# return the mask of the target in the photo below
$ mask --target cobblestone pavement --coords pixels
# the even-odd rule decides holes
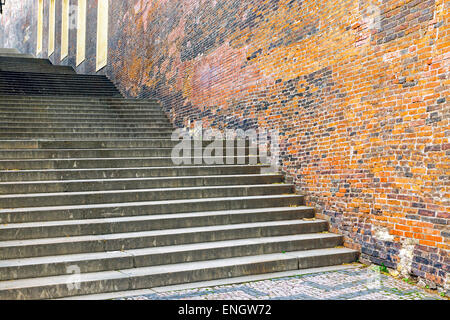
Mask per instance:
[[[325,272],[246,283],[240,284],[159,293],[125,298],[120,300],[324,300],[435,300],[442,299],[439,295],[426,292],[420,288],[409,284],[401,280],[380,273],[369,268],[356,267],[344,270]]]

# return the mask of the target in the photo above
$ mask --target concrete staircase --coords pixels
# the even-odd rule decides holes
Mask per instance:
[[[356,261],[357,252],[342,247],[342,236],[328,232],[327,221],[314,218],[314,208],[305,206],[303,196],[295,194],[292,185],[284,183],[281,174],[261,174],[262,165],[207,165],[175,166],[170,158],[172,149],[178,142],[170,140],[173,128],[156,101],[124,99],[118,92],[112,96],[114,86],[105,78],[67,74],[61,79],[57,71],[42,76],[44,70],[60,69],[39,59],[24,58],[8,53],[7,61],[0,57],[0,70],[4,64],[21,66],[20,72],[0,72],[0,96],[0,299],[49,299],[142,289],[193,282],[336,265]],[[28,64],[21,64],[22,59],[29,59]],[[98,81],[98,86],[88,86],[92,82]],[[17,79],[31,79],[28,83]],[[69,85],[70,80],[78,86]]]

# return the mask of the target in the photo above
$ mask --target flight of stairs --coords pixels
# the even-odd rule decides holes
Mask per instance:
[[[261,174],[262,165],[173,165],[171,151],[178,141],[171,141],[172,126],[156,101],[124,99],[107,78],[75,74],[44,61],[9,52],[5,59],[0,48],[0,299],[48,299],[151,288],[176,284],[343,264],[355,261],[358,252],[342,247],[342,236],[328,232],[327,221],[314,218],[314,208],[304,206],[304,197],[295,194],[293,186],[283,182],[283,176],[277,173]]]

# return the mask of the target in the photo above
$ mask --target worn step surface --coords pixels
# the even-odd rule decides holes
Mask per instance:
[[[264,166],[256,165],[242,165],[200,166],[187,166],[149,167],[136,167],[112,168],[73,169],[48,169],[26,170],[8,169],[10,170],[0,170],[0,182],[12,183],[21,181],[32,182],[55,180],[61,181],[68,180],[112,179],[123,178],[169,177],[180,177],[197,175],[254,174],[258,174]]]
[[[93,233],[100,234],[118,233],[177,228],[181,228],[242,223],[272,221],[296,219],[314,218],[314,208],[303,206],[298,207],[282,207],[255,209],[248,209],[215,211],[163,214],[136,216],[113,218],[89,219],[53,221],[43,221],[37,222],[9,224],[0,226],[1,233],[0,240],[21,240],[41,238],[88,235]]]
[[[307,221],[294,220],[258,222],[238,224],[220,225],[146,231],[139,232],[102,234],[53,238],[44,238],[25,240],[0,241],[0,253],[3,259],[25,258],[43,256],[80,253],[124,250],[151,247],[162,247],[171,245],[226,240],[285,235],[294,234],[323,232],[327,230],[327,223],[323,220]]]
[[[217,186],[254,184],[258,185],[267,184],[281,184],[284,176],[275,174],[265,175],[219,175],[171,177],[143,178],[100,179],[80,180],[62,180],[42,181],[20,182],[0,182],[0,195],[17,194],[25,194],[38,193],[45,189],[48,192],[66,192],[89,191],[114,190],[127,190],[131,188],[147,189],[191,187],[212,186]]]
[[[99,140],[95,139],[91,140],[48,140],[42,139],[40,140],[24,140],[20,141],[14,140],[0,140],[0,151],[4,150],[19,149],[21,150],[26,149],[30,150],[39,149],[38,151],[42,149],[60,149],[64,150],[69,149],[91,149],[108,148],[106,149],[117,148],[125,149],[132,148],[172,148],[179,144],[181,140],[163,139],[144,139],[134,140],[136,139],[129,140],[125,139],[107,140]],[[236,142],[232,146],[241,147],[249,146],[248,143]],[[205,140],[201,140],[201,145],[205,147],[211,144],[211,141]],[[222,141],[216,141],[213,143],[219,143],[226,148],[227,141]]]
[[[305,197],[297,195],[266,195],[264,196],[252,196],[230,197],[195,199],[181,199],[160,201],[100,204],[61,206],[40,207],[0,209],[0,224],[4,224],[43,221],[53,221],[77,219],[103,218],[164,214],[194,212],[203,212],[213,210],[231,210],[255,208],[280,207],[295,207],[303,205]]]
[[[186,159],[178,150],[180,138],[157,100],[124,99],[111,81],[103,75],[76,75],[71,67],[54,66],[48,59],[35,59],[11,50],[0,51],[0,299],[51,299],[143,289],[187,283],[337,265],[355,261],[358,252],[341,247],[344,237],[328,232],[328,221],[315,218],[314,208],[305,205],[305,197],[296,193],[293,185],[285,182],[282,175],[271,170],[248,141],[231,144],[232,155],[219,152],[216,158],[209,148],[212,141],[197,141],[189,147]],[[231,145],[222,140],[216,144],[224,148]]]
[[[0,95],[53,95],[82,96],[110,96],[121,97],[121,93],[117,89],[105,76],[95,76],[71,74],[56,73],[17,72],[0,70]]]
[[[204,198],[231,197],[281,194],[287,194],[292,192],[294,186],[289,184],[276,185],[270,184],[265,184],[261,185],[208,186],[196,187],[189,187],[181,188],[175,187],[169,188],[137,189],[98,191],[70,192],[50,193],[14,194],[0,195],[0,208],[21,208],[34,207],[74,205],[118,203],[124,202],[128,203],[133,202],[158,201],[180,199]]]
[[[279,253],[283,252],[321,248],[331,248],[342,244],[342,236],[330,233],[326,234],[305,234],[271,237],[243,239],[179,245],[167,246],[163,248],[154,247],[150,248],[77,254],[6,260],[0,262],[0,280],[22,279],[35,276],[44,277],[65,274],[69,265],[78,265],[82,273],[96,272],[123,269],[197,261],[204,261],[257,254]]]
[[[133,290],[179,284],[188,282],[212,280],[224,278],[237,277],[246,275],[294,270],[342,264],[352,262],[356,259],[356,252],[352,250],[341,248],[321,249],[295,251],[284,254],[280,253],[257,255],[207,261],[189,262],[149,267],[123,269],[115,271],[109,271],[80,274],[76,280],[76,285],[72,284],[74,276],[66,275],[0,282],[0,299],[47,299],[94,293]]]

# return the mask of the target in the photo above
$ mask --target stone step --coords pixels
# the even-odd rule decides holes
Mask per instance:
[[[0,133],[0,139],[27,139],[33,138],[42,139],[40,138],[49,139],[73,139],[77,140],[82,139],[97,139],[101,138],[108,139],[129,139],[133,138],[138,139],[152,139],[163,138],[170,139],[172,133],[166,132],[155,132],[151,133],[145,132],[123,133],[110,132],[100,133],[50,133],[52,132],[44,133],[27,133],[22,132],[20,133]]]
[[[113,87],[107,84],[99,83],[86,83],[77,85],[76,83],[56,84],[52,87],[49,85],[44,86],[44,84],[38,85],[32,83],[28,84],[24,83],[20,86],[13,84],[5,86],[4,82],[13,80],[0,79],[0,94],[8,95],[15,94],[25,95],[32,94],[40,95],[55,94],[71,96],[78,96],[82,95],[91,96],[112,96],[121,95]],[[14,80],[16,83],[22,80]]]
[[[172,229],[250,223],[303,219],[310,219],[314,217],[314,209],[309,207],[282,207],[278,208],[273,208],[238,210],[230,210],[210,212],[198,212],[178,214],[150,215],[130,217],[74,220],[57,221],[11,224],[0,226],[0,241],[26,240],[47,238],[68,237],[91,235],[101,235]]]
[[[173,166],[178,164],[173,161],[180,161],[189,160],[189,158],[173,157],[125,157],[121,158],[84,158],[62,159],[40,159],[36,160],[32,159],[20,160],[0,160],[0,170],[24,170],[47,169],[77,169],[100,168],[115,168],[134,167]],[[201,165],[210,164],[222,160],[222,163],[215,163],[220,165],[225,164],[258,164],[258,157],[253,156],[243,157],[224,157],[190,157],[191,163],[181,163],[180,165]],[[102,134],[95,134],[98,136]]]
[[[283,221],[275,221],[225,225],[221,225],[148,231],[127,233],[50,238],[25,240],[0,241],[0,255],[4,259],[13,259],[72,254],[112,251],[118,251],[134,249],[161,247],[174,245],[200,243],[207,242],[243,239],[261,237],[268,237],[323,232],[327,230],[327,224],[325,220],[306,221],[302,220],[285,220]]]
[[[86,107],[76,107],[71,109],[45,106],[31,106],[15,107],[8,107],[0,106],[0,113],[4,116],[9,116],[16,114],[21,116],[40,115],[60,115],[65,117],[69,116],[88,115],[95,115],[101,117],[110,115],[129,116],[138,114],[142,116],[160,117],[162,116],[166,117],[164,112],[160,109],[155,107],[154,110],[138,109],[123,107],[115,107],[105,106],[104,108]]]
[[[0,281],[63,275],[67,275],[67,271],[70,266],[77,266],[82,274],[123,269],[129,269],[172,264],[239,257],[306,250],[332,248],[342,244],[342,237],[338,235],[329,233],[330,234],[306,234],[271,237],[265,237],[211,242],[129,250],[52,256],[5,260],[0,261]]]
[[[153,122],[137,127],[123,125],[119,126],[120,125],[114,126],[97,124],[97,126],[92,125],[91,127],[87,126],[66,127],[61,125],[57,126],[38,127],[30,126],[19,127],[5,126],[0,121],[0,134],[5,133],[12,134],[16,132],[21,133],[83,133],[87,134],[92,133],[134,133],[139,132],[148,133],[155,132],[159,133],[162,131],[174,131],[175,129],[171,126],[169,122]]]
[[[23,208],[53,206],[82,205],[138,202],[187,199],[199,199],[225,197],[256,196],[265,195],[288,194],[292,193],[294,189],[294,185],[286,184],[269,185],[263,184],[261,185],[243,185],[221,186],[186,187],[174,188],[135,189],[121,190],[111,190],[76,192],[42,193],[0,195],[0,208]]]
[[[130,107],[143,108],[150,107],[154,109],[161,108],[158,102],[154,100],[140,100],[132,101],[118,97],[88,97],[68,96],[63,100],[57,100],[56,96],[35,96],[31,99],[20,100],[20,96],[14,96],[6,95],[4,96],[0,96],[0,106],[11,107],[28,107],[32,106],[43,107],[70,108],[83,107],[94,108],[117,107]]]
[[[11,71],[18,72],[16,71],[25,72],[41,73],[60,74],[76,74],[75,70],[71,67],[67,66],[55,66],[51,65],[45,66],[46,65],[26,64],[22,64],[6,63],[0,60],[0,71]]]
[[[27,89],[31,90],[36,89],[48,91],[50,94],[53,89],[55,94],[57,89],[68,89],[73,88],[80,89],[84,89],[88,91],[93,91],[96,89],[109,89],[113,90],[117,88],[107,79],[90,78],[70,79],[64,79],[62,74],[57,77],[51,77],[51,74],[45,74],[46,76],[41,78],[33,77],[14,77],[4,76],[5,71],[0,71],[0,76],[1,88],[5,89],[16,90]]]
[[[0,77],[0,90],[2,94],[10,94],[13,92],[22,92],[22,94],[33,94],[34,91],[37,94],[52,94],[56,93],[62,95],[66,94],[69,95],[78,96],[82,94],[97,96],[108,96],[114,94],[118,95],[117,89],[108,83],[85,81],[69,83],[61,83],[57,81],[53,84],[46,83],[36,84],[34,80],[30,81],[15,79],[5,79]],[[21,82],[19,86],[16,82]]]
[[[1,57],[19,58],[33,59],[34,57],[32,55],[28,54],[11,53],[10,53],[1,53],[0,56]]]
[[[137,124],[135,123],[117,120],[112,122],[108,121],[102,122],[72,122],[68,121],[38,122],[19,122],[3,121],[0,118],[0,127],[5,128],[9,128],[13,129],[20,128],[25,128],[24,134],[31,128],[47,129],[56,129],[60,128],[65,130],[76,129],[80,129],[87,128],[85,129],[118,128],[132,128],[146,130],[144,129],[157,128],[159,133],[161,129],[165,129],[169,128],[174,130],[173,126],[171,125],[169,121],[159,122],[150,121],[146,122],[142,122]],[[111,132],[115,131],[113,129]]]
[[[91,219],[164,214],[229,210],[252,209],[275,207],[294,207],[304,205],[304,197],[300,195],[287,194],[279,195],[250,196],[230,197],[195,199],[172,200],[141,202],[117,203],[82,205],[40,207],[5,209],[0,209],[0,224],[33,222],[56,221],[78,219]]]
[[[49,80],[55,80],[55,79],[63,81],[69,81],[73,82],[85,80],[86,81],[92,80],[99,81],[104,81],[109,83],[113,85],[113,83],[104,75],[79,74],[74,74],[76,75],[70,74],[66,75],[62,74],[51,74],[45,73],[25,72],[2,71],[0,73],[0,78],[17,79],[29,79],[44,80],[42,81]]]
[[[344,264],[313,268],[309,268],[261,274],[247,275],[229,278],[201,281],[195,281],[187,283],[173,285],[167,286],[153,287],[149,289],[130,290],[86,295],[77,295],[68,297],[52,299],[56,301],[100,301],[124,299],[126,300],[131,297],[145,296],[150,295],[167,293],[172,294],[176,291],[195,290],[195,289],[206,290],[213,287],[238,285],[277,279],[283,279],[319,273],[343,271],[351,270],[355,269],[356,265],[355,263],[346,263]]]
[[[141,117],[135,116],[131,117],[127,117],[119,115],[109,114],[111,115],[96,118],[94,115],[83,116],[74,116],[70,117],[70,115],[67,117],[57,115],[55,116],[48,114],[44,114],[39,116],[33,117],[29,117],[20,115],[16,116],[5,116],[0,114],[0,122],[27,122],[31,125],[36,122],[52,122],[56,123],[61,122],[65,122],[69,121],[75,124],[82,122],[92,122],[96,123],[120,121],[123,122],[142,123],[155,122],[166,123],[170,123],[167,117],[163,116],[159,117]]]
[[[32,94],[35,90],[38,94],[47,93],[54,93],[63,94],[66,92],[70,95],[78,96],[81,93],[95,95],[97,96],[113,94],[118,94],[115,87],[107,83],[87,81],[61,83],[57,81],[53,84],[41,83],[43,84],[37,84],[32,81],[25,82],[25,79],[19,87],[15,82],[23,81],[19,79],[2,79],[0,76],[0,90],[6,94],[10,94],[12,92],[22,92],[25,94]],[[11,82],[11,84],[4,83],[6,82]]]
[[[68,96],[90,96],[94,97],[99,96],[118,96],[121,94],[116,92],[110,91],[97,90],[92,92],[85,91],[81,92],[79,90],[75,91],[65,90],[59,90],[59,91],[54,90],[50,92],[55,95],[55,91],[61,95]],[[26,90],[28,89],[21,90],[19,89],[15,90],[5,89],[4,91],[0,85],[0,95],[41,95],[45,96],[51,93],[46,91],[40,90]]]
[[[40,159],[62,159],[85,158],[109,158],[154,157],[171,157],[174,148],[102,148],[100,149],[63,149],[65,150],[51,149],[25,150],[10,150],[0,149],[0,159],[6,160],[11,159],[17,160],[22,159],[22,160],[29,159],[35,160]],[[249,155],[249,148],[243,148],[233,147],[233,151],[235,155]],[[191,148],[191,153],[194,154],[203,152],[204,148]],[[133,133],[133,130],[117,130],[125,132],[128,131]],[[223,150],[224,154],[227,150]]]
[[[30,94],[43,95],[58,93],[56,94],[71,96],[97,96],[116,96],[121,94],[110,87],[98,86],[92,86],[89,84],[85,84],[85,88],[81,87],[74,88],[71,83],[64,86],[59,86],[52,88],[43,87],[39,87],[34,85],[18,87],[19,86],[5,86],[0,83],[0,94],[9,95],[26,95]],[[5,80],[0,79],[0,82]]]
[[[51,193],[60,192],[97,191],[106,190],[120,190],[135,189],[168,188],[211,186],[218,186],[262,184],[274,184],[283,182],[283,176],[278,174],[270,174],[256,175],[252,174],[250,175],[220,175],[172,177],[144,178],[109,179],[69,180],[62,181],[60,180],[49,181],[11,182],[0,182],[0,195],[17,194],[42,193],[43,191]]]
[[[38,65],[47,66],[51,66],[53,65],[50,61],[49,59],[36,58],[32,59],[15,57],[8,57],[2,56],[0,51],[0,64],[10,64],[8,63],[15,64],[19,64],[17,65],[23,64]]]
[[[49,96],[34,96],[30,95],[24,96],[12,96],[8,95],[2,96],[0,95],[1,104],[10,103],[8,104],[21,103],[54,103],[60,105],[77,105],[81,103],[90,105],[93,104],[97,105],[110,104],[120,104],[139,105],[158,104],[158,101],[155,99],[132,99],[120,97],[78,97],[68,96],[62,97],[57,95]]]
[[[20,141],[14,140],[0,140],[0,150],[5,149],[86,149],[115,148],[172,148],[179,144],[179,141],[173,141],[170,139],[151,139],[131,140],[121,139],[119,140],[54,140],[50,141],[42,140],[24,140]],[[243,142],[243,140],[234,141],[234,146],[249,146],[249,142]],[[210,145],[212,141],[203,140],[202,143],[203,147]],[[227,141],[223,139],[222,144],[226,148]],[[201,143],[197,141],[195,143]]]
[[[5,111],[0,108],[0,116],[5,117],[17,116],[22,117],[45,117],[49,116],[56,117],[56,116],[64,118],[67,117],[89,117],[93,116],[101,118],[113,116],[116,117],[132,117],[141,116],[160,118],[167,118],[163,111],[133,111],[125,109],[120,110],[111,108],[103,110],[76,110],[70,111],[66,110],[56,111],[48,109],[43,109],[34,111],[29,109],[20,109]]]
[[[341,248],[327,248],[329,249],[307,250],[279,253],[203,261],[182,263],[176,264],[92,273],[81,274],[77,280],[77,286],[69,286],[73,276],[68,275],[0,282],[0,299],[40,299],[59,298],[78,295],[144,289],[161,286],[180,284],[195,281],[203,281],[257,274],[277,272],[335,265],[352,262],[357,258],[357,251]]]
[[[143,167],[135,168],[131,167],[117,168],[72,169],[25,170],[20,170],[0,171],[0,182],[9,182],[11,183],[23,181],[32,182],[55,180],[61,181],[68,180],[110,179],[144,178],[157,177],[178,177],[191,176],[214,175],[247,174],[259,174],[265,166],[257,165],[244,165],[198,166],[150,167]]]
[[[109,112],[113,111],[120,112],[139,112],[160,113],[164,113],[159,105],[155,104],[143,104],[107,103],[97,103],[97,104],[86,102],[70,103],[62,104],[64,103],[40,102],[31,102],[27,103],[15,102],[10,102],[0,101],[0,110],[5,111],[14,112],[19,110],[41,112],[45,111],[66,113],[67,112],[84,112],[82,111],[91,112]]]

